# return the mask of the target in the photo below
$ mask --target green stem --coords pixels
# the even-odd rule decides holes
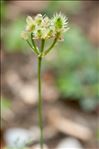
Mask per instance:
[[[38,48],[37,47],[33,38],[33,35],[31,33],[31,38],[32,44],[36,53],[39,54]]]
[[[43,123],[42,110],[42,103],[41,90],[41,64],[42,58],[40,57],[38,57],[38,100],[39,98],[38,105],[38,116],[39,120],[40,134],[40,148],[43,149]]]
[[[43,38],[42,40],[41,43],[42,41],[41,46],[41,53],[43,53],[45,42],[45,40]]]
[[[30,46],[34,53],[38,55],[38,54],[32,46],[30,42],[28,41],[30,40],[26,40],[29,46]]]
[[[39,120],[40,134],[40,148],[43,149],[43,122],[42,109],[42,103],[41,90],[41,66],[42,58],[42,54],[44,50],[45,39],[44,41],[42,38],[41,47],[40,53],[41,51],[41,56],[38,56],[38,99],[39,97],[38,106],[38,116]]]
[[[51,46],[45,51],[43,56],[47,55],[54,46],[56,43],[58,38],[55,38]]]
[[[28,41],[30,40],[26,40],[30,47],[33,49],[33,48],[30,42]]]

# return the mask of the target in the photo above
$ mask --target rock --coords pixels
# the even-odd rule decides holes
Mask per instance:
[[[30,84],[25,85],[25,83],[22,88],[23,89],[19,91],[21,99],[26,103],[28,104],[32,104],[35,105],[36,104],[38,100],[38,96],[37,87],[35,86],[30,85],[32,84],[28,85]]]
[[[50,126],[46,126],[46,128],[45,126],[43,130],[44,140],[48,140],[53,138],[57,136],[58,132],[58,131],[54,129],[54,128]],[[32,141],[32,143],[37,141],[38,143],[40,135],[40,131],[39,127],[35,126],[33,126],[33,127],[29,129],[30,137]]]
[[[52,126],[59,131],[67,135],[67,134],[71,136],[79,139],[83,141],[88,141],[92,138],[93,134],[91,130],[91,129],[84,125],[72,120],[67,117],[64,117],[61,112],[57,109],[57,110],[55,109],[50,111],[49,110],[48,117],[49,121]],[[54,117],[56,118],[53,118]]]
[[[57,89],[54,84],[48,84],[46,83],[48,82],[42,84],[42,93],[43,99],[49,102],[53,102],[59,98],[59,94]]]
[[[38,101],[38,81],[36,80],[32,82],[26,83],[23,82],[20,77],[18,73],[14,71],[9,70],[5,76],[5,80],[11,91],[16,97],[26,103],[32,105],[30,104],[36,105]],[[50,102],[51,100],[52,102],[58,99],[59,95],[57,90],[54,85],[52,85],[45,83],[42,82],[42,99],[43,99]]]
[[[40,136],[40,131],[39,127],[35,126],[33,126],[33,127],[29,129],[29,132],[32,139],[32,142],[38,141]]]
[[[37,103],[38,97],[37,82],[35,83],[34,81],[32,85],[32,83],[24,83],[21,79],[19,75],[20,74],[18,74],[14,71],[8,71],[5,77],[5,82],[6,80],[7,84],[11,90],[14,95],[19,99],[20,99],[24,102],[28,104],[33,104],[35,105]]]
[[[58,144],[59,145],[55,148],[58,149],[83,149],[82,145],[80,143],[77,139],[71,138],[67,138],[63,140]]]
[[[18,147],[16,148],[20,147],[18,148],[24,147],[24,146],[29,139],[30,139],[30,135],[28,130],[20,128],[12,128],[10,129],[9,129],[5,132],[4,137],[4,139],[6,143],[9,148],[13,148]]]

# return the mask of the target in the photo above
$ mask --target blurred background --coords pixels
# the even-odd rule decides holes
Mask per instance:
[[[60,11],[68,17],[69,24],[70,28],[68,32],[65,33],[64,38],[64,42],[60,42],[43,61],[42,72],[42,90],[43,106],[44,128],[44,139],[48,149],[99,149],[99,2],[97,1],[24,1],[12,0],[6,1],[2,0],[1,3],[1,94],[1,120],[2,120],[0,132],[1,132],[1,143],[2,149],[22,149],[22,145],[27,142],[27,149],[36,149],[35,145],[39,143],[39,135],[38,120],[37,107],[38,103],[37,84],[37,59],[25,41],[20,38],[20,34],[25,26],[25,19],[27,15],[34,16],[39,13],[46,14],[50,17],[55,13]],[[14,148],[10,147],[14,146]]]

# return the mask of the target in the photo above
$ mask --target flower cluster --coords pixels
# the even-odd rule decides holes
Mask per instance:
[[[59,14],[55,14],[51,19],[45,15],[46,16],[41,16],[43,15],[39,14],[35,17],[33,18],[30,16],[29,15],[26,19],[26,24],[27,22],[26,26],[25,31],[24,30],[21,34],[21,37],[26,40],[28,40],[29,36],[29,32],[30,33],[32,34],[32,38],[35,39],[45,39],[43,40],[47,39],[52,38],[54,37],[59,39],[57,40],[61,40],[63,36],[63,33],[67,31],[68,27],[68,22],[66,17],[60,13]]]

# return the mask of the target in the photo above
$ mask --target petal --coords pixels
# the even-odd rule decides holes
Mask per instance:
[[[33,21],[33,20],[31,16],[27,16],[26,21],[26,22],[28,25],[34,22]]]

